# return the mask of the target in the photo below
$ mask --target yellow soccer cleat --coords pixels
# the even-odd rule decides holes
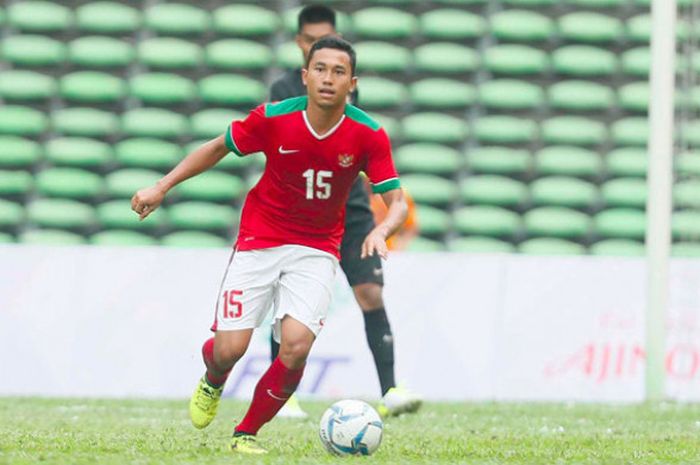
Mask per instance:
[[[396,416],[405,413],[414,413],[419,409],[422,403],[422,399],[414,393],[402,387],[393,387],[383,397],[378,406],[377,410],[381,417],[385,418],[391,416]]]
[[[238,435],[234,435],[231,441],[230,447],[232,451],[245,454],[258,455],[266,454],[269,452],[258,444],[255,436],[246,434],[242,434]]]
[[[190,400],[189,409],[190,417],[193,425],[198,429],[202,429],[208,426],[213,420],[216,415],[223,389],[223,385],[219,388],[215,388],[211,386],[206,382],[205,377],[202,377]]]

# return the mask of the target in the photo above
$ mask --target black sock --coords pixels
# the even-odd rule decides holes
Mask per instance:
[[[374,359],[383,396],[390,388],[395,387],[394,368],[394,350],[393,337],[385,309],[383,307],[374,310],[363,312],[367,340]]]
[[[279,353],[280,348],[280,344],[275,341],[273,336],[271,333],[270,338],[270,342],[271,360],[274,361],[277,357]]]

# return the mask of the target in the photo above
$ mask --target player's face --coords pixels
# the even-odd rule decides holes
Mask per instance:
[[[308,98],[322,108],[330,108],[344,105],[350,93],[354,90],[357,78],[352,75],[350,56],[345,51],[329,48],[323,48],[315,52],[307,69],[303,70],[302,75],[304,83],[307,87]]]
[[[314,42],[326,36],[336,34],[335,28],[329,23],[316,23],[312,24],[305,24],[296,36],[296,42],[302,51],[303,52],[304,64],[307,61],[310,49]]]

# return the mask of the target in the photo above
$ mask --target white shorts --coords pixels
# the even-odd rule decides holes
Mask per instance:
[[[285,245],[277,247],[247,251],[235,251],[228,265],[217,300],[215,321],[212,330],[223,331],[256,328],[262,325],[269,311],[273,310],[273,337],[279,342],[280,338],[281,322],[285,315],[289,315],[306,326],[317,336],[323,326],[331,299],[333,285],[338,264],[336,257],[320,250],[298,245]]]

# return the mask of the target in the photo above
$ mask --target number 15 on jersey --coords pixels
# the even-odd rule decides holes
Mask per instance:
[[[302,175],[306,180],[306,199],[312,200],[315,199],[325,200],[331,197],[331,185],[329,181],[333,174],[332,171],[308,169]]]

